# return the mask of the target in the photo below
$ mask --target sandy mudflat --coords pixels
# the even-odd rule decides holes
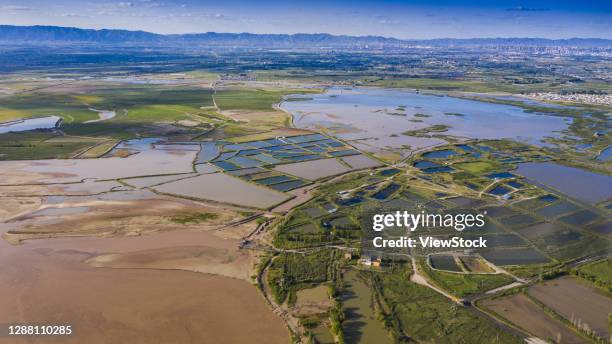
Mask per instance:
[[[33,343],[289,343],[289,336],[282,320],[275,315],[250,281],[254,261],[253,252],[238,249],[240,238],[253,230],[254,222],[220,230],[216,229],[243,217],[231,209],[131,190],[96,196],[6,198],[0,207],[0,272],[0,324],[71,324],[74,328],[74,335],[68,338],[53,338],[19,339],[3,337],[0,329],[0,344]],[[183,224],[172,222],[169,217],[196,213],[214,213],[219,216],[206,222]]]
[[[0,283],[0,323],[18,323],[73,324],[75,335],[62,343],[251,343],[257,338],[266,343],[285,343],[289,341],[288,334],[281,322],[268,308],[256,290],[245,281],[223,277],[179,271],[133,270],[86,268],[65,263],[60,266],[54,266],[53,262],[41,262],[41,258],[32,260],[20,267],[2,265]],[[16,340],[0,338],[0,343],[20,343]],[[33,342],[43,343],[44,339]]]
[[[171,264],[193,253],[195,246],[181,250],[187,243],[207,242],[218,247],[209,254],[223,255],[233,243],[198,235],[206,233],[178,232],[175,237],[172,232],[151,236],[128,238],[90,238],[35,240],[16,247],[0,240],[0,324],[17,323],[72,324],[76,334],[66,339],[22,341],[0,337],[0,343],[229,343],[289,343],[289,336],[281,320],[271,312],[264,300],[250,283],[240,279],[176,270],[94,268],[82,262],[97,256],[98,252],[115,252],[127,255],[119,261],[131,264]],[[207,251],[206,246],[195,249],[200,253]],[[156,251],[162,252],[156,259],[151,258]],[[134,254],[133,249],[146,251]]]

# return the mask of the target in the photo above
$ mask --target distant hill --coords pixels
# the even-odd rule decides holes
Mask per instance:
[[[20,26],[0,25],[0,41],[10,42],[42,43],[47,42],[51,43],[70,42],[117,44],[135,42],[150,42],[163,41],[165,36],[141,31],[115,30],[101,30],[83,29],[67,27],[49,26]]]
[[[241,33],[217,33],[213,32],[203,33],[171,35],[163,35],[140,31],[118,30],[99,30],[52,26],[22,26],[0,25],[0,44],[65,44],[72,43],[110,45],[171,45],[195,47],[201,46],[222,47],[283,48],[331,48],[370,47],[374,48],[420,46],[549,46],[598,47],[612,48],[612,40],[574,38],[570,39],[554,40],[538,38],[501,38],[406,40],[376,36],[339,36],[327,34],[263,34]]]

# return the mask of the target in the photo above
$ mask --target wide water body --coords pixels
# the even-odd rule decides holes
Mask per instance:
[[[283,102],[282,107],[292,113],[296,127],[311,129],[324,128],[336,135],[351,142],[359,148],[372,152],[389,151],[399,152],[403,155],[413,150],[444,143],[440,138],[406,136],[402,134],[407,131],[420,129],[437,124],[445,125],[451,127],[441,134],[474,139],[499,139],[506,138],[541,145],[546,137],[558,137],[572,120],[567,118],[526,112],[521,107],[441,96],[421,94],[413,91],[375,88],[331,88],[325,94],[311,95],[303,100]]]

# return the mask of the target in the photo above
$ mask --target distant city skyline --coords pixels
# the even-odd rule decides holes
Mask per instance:
[[[12,0],[0,0],[0,24],[17,25],[51,25],[98,29],[116,29],[139,30],[165,34],[210,32],[292,33],[325,33],[356,36],[375,35],[405,39],[508,37],[577,38],[612,38],[612,1],[515,1],[501,0],[496,2],[475,0],[449,1],[336,0],[292,1],[265,0],[256,2],[240,0],[210,1],[178,0],[134,0],[112,1],[89,0],[85,1],[59,0],[51,2],[43,0],[20,1]]]

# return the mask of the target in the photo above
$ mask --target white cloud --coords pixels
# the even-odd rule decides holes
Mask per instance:
[[[17,5],[5,5],[0,7],[2,10],[13,11],[29,11],[34,10],[30,7]]]
[[[65,13],[60,16],[65,17],[82,18],[89,18],[89,16],[80,14],[72,13]]]

